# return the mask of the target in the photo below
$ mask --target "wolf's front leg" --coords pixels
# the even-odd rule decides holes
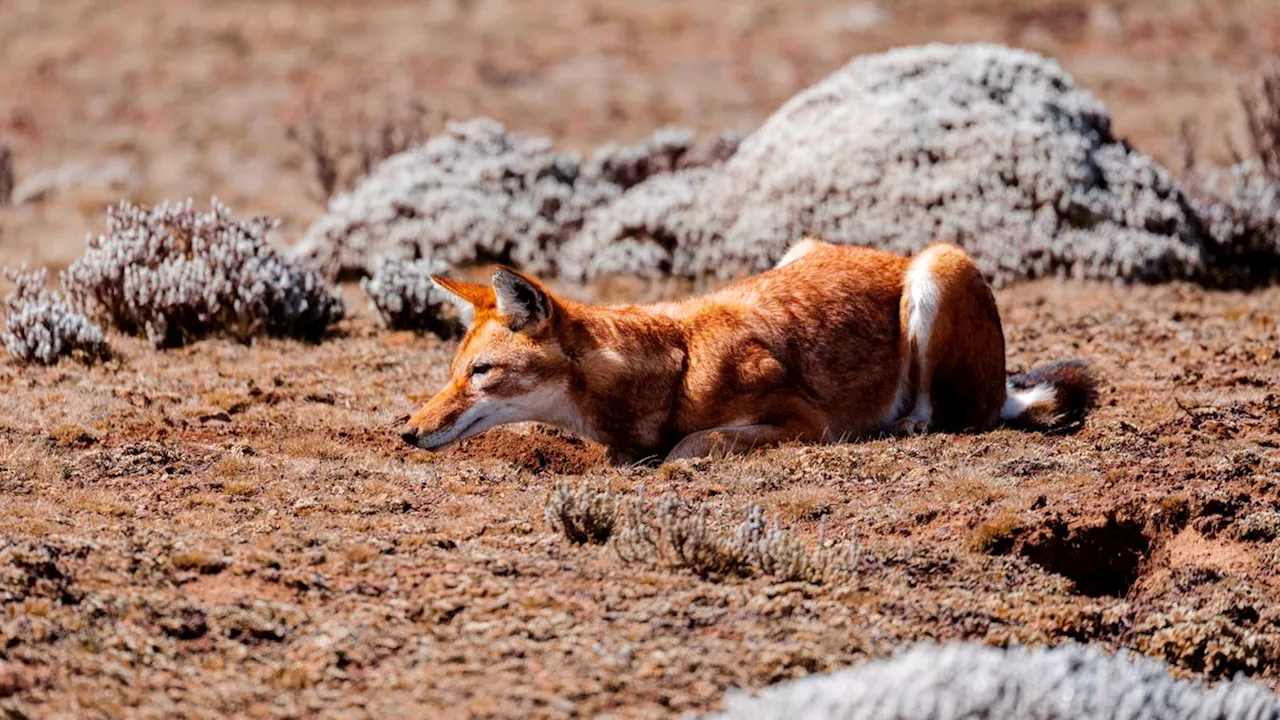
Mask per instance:
[[[804,439],[805,433],[785,429],[779,426],[758,424],[759,425],[726,426],[692,433],[682,439],[667,455],[665,461],[711,456],[726,456],[734,454],[745,454],[757,448],[794,440]]]

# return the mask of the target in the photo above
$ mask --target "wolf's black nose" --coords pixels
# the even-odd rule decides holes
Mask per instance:
[[[406,430],[401,432],[401,437],[404,442],[413,446],[417,446],[418,437],[417,433],[411,430]]]

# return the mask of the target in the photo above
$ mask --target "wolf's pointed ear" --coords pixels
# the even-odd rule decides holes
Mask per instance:
[[[493,289],[486,285],[462,281],[438,275],[431,275],[430,279],[439,288],[458,310],[464,327],[470,328],[474,323],[477,309],[484,309],[494,307],[495,302]]]
[[[553,310],[552,296],[536,281],[507,267],[500,267],[493,272],[492,281],[498,312],[511,330],[519,332],[532,332],[538,329],[551,318]]]

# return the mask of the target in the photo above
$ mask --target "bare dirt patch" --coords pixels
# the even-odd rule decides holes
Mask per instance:
[[[445,462],[476,462],[497,461],[508,463],[522,470],[535,473],[551,473],[565,475],[582,475],[593,470],[602,470],[606,465],[606,452],[604,447],[553,428],[534,426],[525,432],[497,429],[463,441],[441,453],[441,460]]]

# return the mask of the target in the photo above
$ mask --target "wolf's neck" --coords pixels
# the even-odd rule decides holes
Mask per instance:
[[[644,307],[608,308],[581,306],[576,308],[562,336],[565,352],[574,361],[569,393],[588,434],[612,447],[634,453],[660,447],[670,441],[671,423],[683,395],[683,380],[687,356],[687,332],[681,323],[668,315]]]

